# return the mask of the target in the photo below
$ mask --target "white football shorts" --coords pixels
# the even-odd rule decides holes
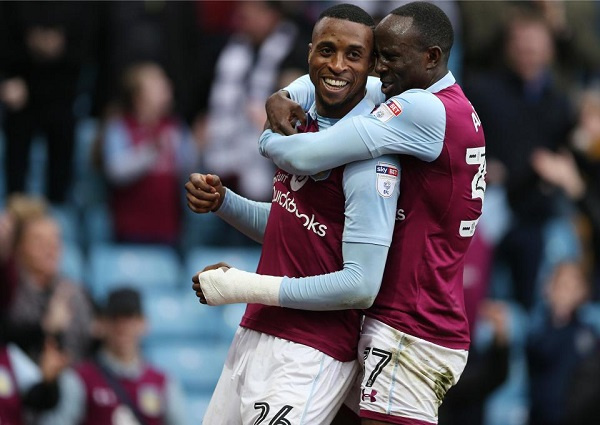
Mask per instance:
[[[448,389],[457,382],[466,364],[469,351],[446,348],[412,336],[397,330],[377,320],[365,317],[359,344],[360,362],[364,364],[364,372],[359,390],[356,386],[351,390],[359,395],[353,394],[344,402],[356,411],[357,397],[360,407],[360,417],[403,425],[422,425],[437,424],[438,410]]]
[[[359,370],[358,361],[341,362],[313,348],[259,332],[240,327],[236,332],[221,375],[210,402],[203,420],[204,425],[262,425],[272,424],[309,425],[330,424],[354,383]]]

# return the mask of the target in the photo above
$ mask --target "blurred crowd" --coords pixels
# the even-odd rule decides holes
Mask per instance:
[[[175,371],[153,365],[145,340],[154,330],[148,323],[149,290],[143,272],[115,274],[113,287],[98,289],[90,270],[99,249],[150,248],[173,256],[182,270],[198,247],[208,252],[255,253],[257,246],[212,215],[195,215],[185,208],[184,183],[191,172],[218,173],[225,185],[253,200],[269,201],[274,166],[258,154],[257,142],[265,121],[264,103],[270,94],[306,73],[310,30],[319,13],[334,1],[152,1],[128,2],[0,2],[0,394],[0,422],[31,425],[114,423],[115,417],[133,417],[138,423],[189,424],[192,420],[181,413],[192,391]],[[465,266],[465,296],[473,340],[467,370],[440,410],[439,425],[574,425],[595,423],[600,415],[600,63],[600,3],[592,1],[436,1],[449,16],[456,32],[449,67],[476,109],[486,134],[487,188],[483,214]],[[352,1],[379,19],[405,1]],[[164,287],[191,294],[191,275]],[[95,273],[112,274],[121,267],[119,258]],[[210,396],[210,382],[194,393]],[[226,311],[215,309],[223,320]]]

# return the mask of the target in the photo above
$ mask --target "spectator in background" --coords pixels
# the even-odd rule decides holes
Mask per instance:
[[[199,39],[202,33],[202,28],[196,16],[199,3],[211,3],[203,1],[199,2],[183,1],[138,1],[130,2],[97,2],[97,11],[98,35],[95,47],[97,61],[97,75],[93,98],[94,102],[93,112],[95,116],[104,117],[107,111],[113,108],[119,99],[121,78],[126,69],[134,64],[142,62],[154,62],[161,66],[173,82],[174,104],[177,115],[190,123],[203,97],[209,80],[205,77],[205,69],[214,61],[209,55],[199,54]]]
[[[574,372],[584,359],[592,353],[598,345],[598,336],[591,325],[585,323],[579,315],[580,309],[588,299],[590,292],[589,283],[580,265],[572,262],[565,262],[557,265],[546,287],[546,302],[532,316],[532,324],[529,334],[526,347],[529,376],[530,412],[529,425],[571,425],[570,418],[565,414],[569,389],[569,382]]]
[[[3,223],[2,246],[10,249],[2,255],[0,285],[5,287],[9,298],[4,312],[6,339],[16,343],[35,361],[39,363],[42,352],[48,340],[52,341],[75,362],[87,354],[91,331],[92,308],[88,297],[81,286],[62,277],[60,273],[62,242],[58,224],[46,211],[46,203],[40,199],[14,195],[8,200],[7,209],[2,219]]]
[[[4,172],[6,176],[6,193],[24,192],[29,169],[28,164],[32,141],[37,132],[41,131],[46,140],[47,156],[47,197],[51,203],[63,203],[67,201],[72,179],[72,169],[75,134],[74,102],[77,96],[80,73],[88,51],[88,36],[91,31],[91,6],[84,2],[4,2],[0,3],[0,102],[5,106],[4,129],[6,139]]]
[[[489,70],[501,64],[502,58],[496,54],[501,45],[502,27],[522,8],[539,14],[547,24],[550,30],[554,47],[557,53],[553,68],[557,76],[557,84],[564,90],[576,89],[600,78],[600,51],[597,47],[600,43],[600,34],[597,29],[600,12],[597,2],[553,0],[529,0],[525,1],[467,1],[459,2],[463,22],[464,46],[464,61],[465,79],[483,70]]]
[[[118,242],[176,244],[180,236],[182,213],[181,193],[184,179],[198,165],[199,151],[187,126],[172,113],[172,89],[170,81],[160,66],[154,63],[139,63],[128,67],[123,76],[124,103],[122,112],[110,118],[104,128],[99,140],[104,172],[109,185],[110,201],[115,236]]]
[[[580,225],[582,237],[588,249],[586,259],[592,272],[593,282],[593,299],[600,300],[600,188],[597,183],[600,179],[600,90],[591,88],[583,92],[580,98],[577,124],[570,138],[569,149],[558,153],[545,149],[540,149],[535,152],[533,165],[537,173],[547,182],[560,188],[577,206],[581,214],[582,221]]]
[[[19,347],[13,344],[6,345],[0,341],[0,424],[19,425],[32,422],[39,413],[54,408],[59,400],[59,394],[58,377],[61,371],[67,366],[69,359],[53,342],[48,341],[42,355],[39,368]]]
[[[306,55],[308,51],[309,38],[299,33],[298,27],[283,16],[281,2],[271,1],[245,1],[236,3],[236,8],[233,13],[234,32],[221,52],[216,65],[215,76],[210,93],[208,111],[205,123],[200,119],[196,126],[196,135],[204,145],[204,162],[206,171],[221,176],[224,184],[236,192],[251,199],[264,201],[270,199],[274,169],[272,164],[258,153],[256,143],[266,120],[264,109],[265,101],[269,95],[297,77],[306,73],[307,67]]]
[[[571,106],[568,99],[555,85],[551,72],[554,54],[551,32],[543,18],[537,14],[522,12],[507,23],[504,41],[504,66],[496,71],[483,74],[470,80],[465,89],[486,128],[487,150],[487,174],[488,190],[499,186],[506,191],[511,217],[507,233],[500,241],[495,253],[495,261],[501,260],[507,263],[511,272],[515,298],[526,308],[532,306],[539,297],[537,286],[539,270],[544,261],[545,233],[550,223],[556,220],[566,224],[559,191],[544,182],[531,166],[533,152],[541,146],[553,151],[566,142],[573,123]]]
[[[41,421],[40,425],[129,424],[182,425],[187,424],[184,414],[185,409],[182,391],[176,383],[163,373],[144,361],[140,344],[146,330],[146,322],[143,314],[141,296],[136,290],[124,287],[113,290],[108,296],[106,305],[99,320],[100,333],[102,341],[97,355],[93,358],[77,365],[64,382],[61,395],[61,402],[56,410],[45,416]]]
[[[472,342],[466,366],[457,385],[449,390],[439,411],[438,425],[482,425],[484,421],[485,404],[491,394],[505,382],[509,373],[509,360],[510,344],[508,308],[503,302],[488,300],[478,303],[479,311],[478,322],[485,321],[491,326],[492,334],[491,344],[481,347]]]

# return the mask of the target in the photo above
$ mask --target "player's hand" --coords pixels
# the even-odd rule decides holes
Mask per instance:
[[[222,184],[220,179],[217,175],[193,173],[189,176],[189,181],[185,184],[187,205],[194,213],[203,213],[214,212],[218,210],[222,204],[224,199],[226,189]]]
[[[193,281],[192,289],[195,291],[196,295],[199,299],[200,303],[207,304],[207,301],[205,297],[201,288],[199,277],[200,274],[209,270],[221,269],[226,272],[231,266],[223,262],[219,262],[219,263],[207,266],[200,272],[196,274],[192,277],[192,283]]]
[[[272,131],[284,135],[289,135],[297,133],[295,125],[299,120],[302,124],[306,124],[306,115],[301,106],[287,97],[286,92],[280,90],[270,96],[267,100],[265,107],[269,124]]]

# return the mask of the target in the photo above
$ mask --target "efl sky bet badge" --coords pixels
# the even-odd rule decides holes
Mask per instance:
[[[399,177],[399,169],[394,165],[386,163],[379,163],[376,165],[377,185],[377,192],[381,197],[388,198],[392,196],[396,184],[397,184]]]
[[[402,108],[399,102],[392,98],[385,102],[380,105],[372,113],[376,118],[383,122],[388,122],[391,118],[399,116],[402,112]]]

